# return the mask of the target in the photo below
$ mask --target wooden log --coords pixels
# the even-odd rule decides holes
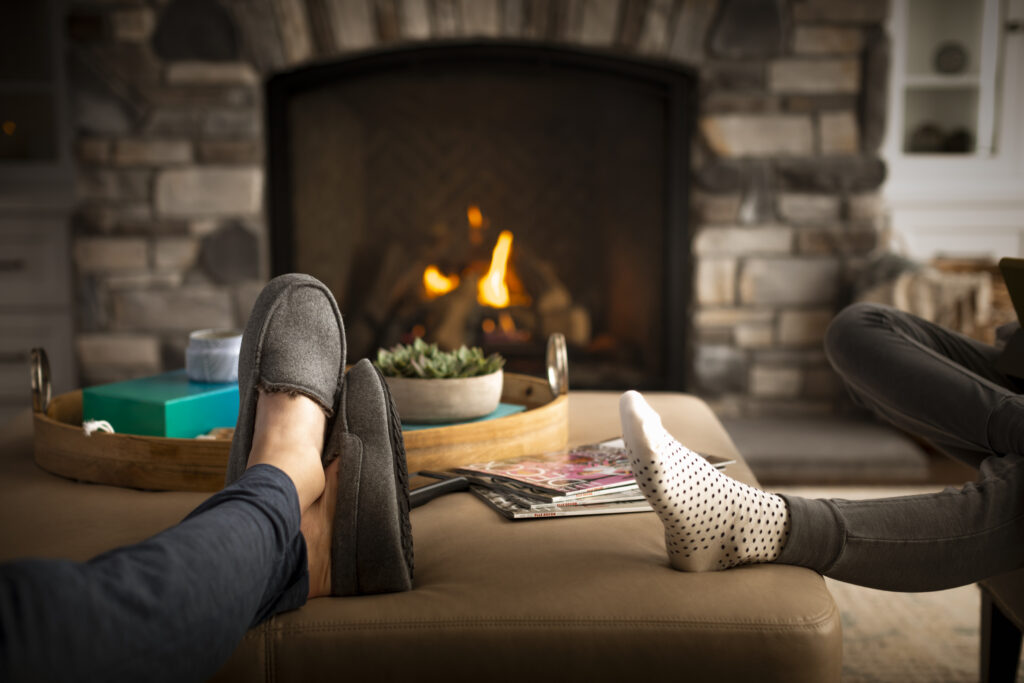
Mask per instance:
[[[441,298],[434,300],[436,316],[428,330],[428,338],[434,341],[443,349],[455,349],[466,343],[472,343],[473,339],[469,337],[470,321],[478,319],[479,306],[476,300],[476,283],[467,279],[462,281],[457,289]]]
[[[569,322],[568,329],[564,332],[569,343],[578,346],[585,346],[589,345],[592,337],[592,320],[588,309],[579,305],[575,305],[570,309],[569,316]]]
[[[533,297],[534,305],[540,314],[568,308],[572,300],[571,294],[558,275],[556,266],[545,259],[535,254],[531,250],[519,247],[515,253],[515,266],[526,290]]]

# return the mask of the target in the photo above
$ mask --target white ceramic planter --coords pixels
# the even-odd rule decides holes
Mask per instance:
[[[496,410],[501,397],[504,373],[500,370],[491,374],[468,378],[432,379],[397,377],[385,377],[403,423],[439,423],[452,422],[485,416]]]

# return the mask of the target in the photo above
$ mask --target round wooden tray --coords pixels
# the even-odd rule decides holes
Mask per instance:
[[[82,392],[75,391],[53,397],[44,412],[38,407],[34,415],[34,458],[38,465],[55,474],[82,481],[152,490],[215,491],[222,489],[230,445],[230,441],[169,438],[96,432],[86,437],[82,429]],[[492,420],[404,432],[408,471],[445,469],[478,461],[512,457],[564,447],[568,439],[568,401],[564,392],[555,397],[547,380],[530,376],[505,373],[502,402],[526,405],[526,411]]]

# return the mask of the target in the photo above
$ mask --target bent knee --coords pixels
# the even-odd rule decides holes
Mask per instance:
[[[865,346],[872,343],[871,339],[884,324],[894,310],[890,307],[875,303],[859,302],[847,306],[834,317],[827,328],[824,339],[824,350],[834,369],[841,374],[857,359],[863,358]]]

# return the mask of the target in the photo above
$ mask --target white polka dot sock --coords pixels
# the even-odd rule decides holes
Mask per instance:
[[[746,563],[771,562],[777,558],[789,534],[789,512],[782,498],[736,481],[718,470],[705,459],[679,443],[663,427],[660,417],[637,391],[628,391],[620,398],[620,415],[623,434],[634,474],[641,489],[665,526],[666,545],[671,566],[686,571],[720,570]]]

